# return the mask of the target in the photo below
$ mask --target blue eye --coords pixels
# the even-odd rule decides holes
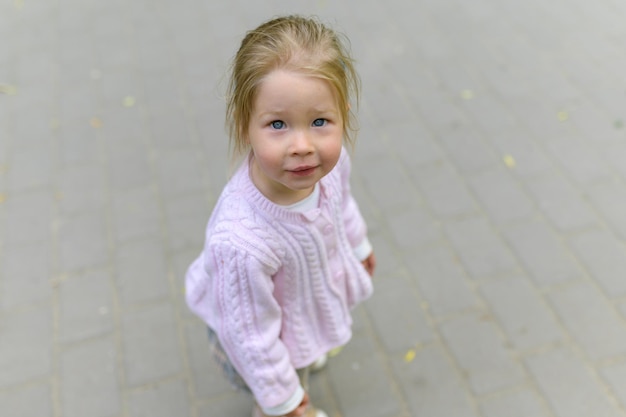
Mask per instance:
[[[325,125],[327,122],[327,120],[325,119],[320,118],[313,121],[313,126],[317,127],[321,127]]]
[[[271,122],[271,127],[274,129],[278,129],[276,130],[282,129],[285,127],[285,123],[282,121],[279,120]]]

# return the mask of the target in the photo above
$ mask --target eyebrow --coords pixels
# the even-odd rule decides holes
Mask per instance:
[[[258,117],[282,116],[290,111],[288,108],[282,108],[263,112],[258,114]],[[323,108],[313,108],[309,113],[318,114],[340,114],[337,110],[333,108]]]

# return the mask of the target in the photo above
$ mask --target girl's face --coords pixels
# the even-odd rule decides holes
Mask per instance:
[[[278,204],[288,205],[301,200],[309,195],[318,181],[332,170],[338,161],[342,147],[343,121],[330,84],[324,80],[293,71],[280,69],[269,73],[259,85],[250,120],[247,138],[252,149],[251,178],[258,189],[270,200]]]

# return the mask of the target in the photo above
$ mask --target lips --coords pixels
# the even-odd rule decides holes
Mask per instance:
[[[315,168],[317,166],[300,166],[295,168],[290,170],[290,171],[295,172],[305,171],[310,170]]]
[[[293,169],[287,170],[290,172],[295,175],[302,176],[304,176],[309,175],[313,173],[317,167],[318,166],[311,166],[307,165],[305,166],[299,166]]]

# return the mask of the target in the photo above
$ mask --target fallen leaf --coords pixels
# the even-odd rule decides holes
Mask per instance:
[[[60,128],[60,122],[59,120],[55,118],[51,118],[50,123],[50,129],[52,130],[56,130]]]
[[[412,349],[411,349],[405,354],[404,358],[405,362],[409,363],[413,361],[414,360],[416,355],[416,351]]]
[[[131,96],[127,96],[123,99],[123,103],[124,107],[130,107],[134,106],[135,102],[135,98]]]
[[[472,90],[466,89],[464,90],[462,90],[460,96],[465,100],[471,100],[473,97],[474,99],[474,94]]]
[[[337,356],[341,351],[344,348],[340,347],[336,347],[338,348],[333,349],[328,352],[328,356],[331,357]]]
[[[4,203],[2,202],[6,201],[6,195],[2,193],[0,193],[0,203]]]
[[[90,119],[90,125],[94,128],[98,129],[102,127],[102,122],[99,118],[95,117],[94,117]]]
[[[1,94],[12,95],[16,95],[17,93],[17,87],[13,85],[5,84],[0,84],[0,92]]]
[[[506,154],[508,155],[504,155],[503,160],[505,165],[509,168],[513,168],[516,166],[516,162],[513,156]]]
[[[559,121],[564,122],[564,121],[568,120],[569,116],[568,112],[564,111],[561,111],[557,113],[557,117]]]

